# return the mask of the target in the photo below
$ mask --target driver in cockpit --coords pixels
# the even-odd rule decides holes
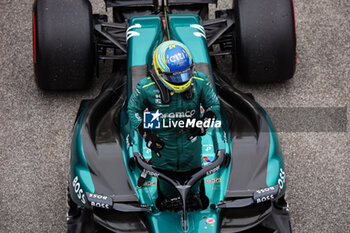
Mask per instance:
[[[187,47],[183,44],[173,40],[162,42],[154,51],[151,77],[147,77],[141,80],[138,84],[132,95],[128,105],[128,114],[131,121],[132,131],[136,130],[144,139],[147,147],[152,150],[152,165],[165,171],[188,171],[202,167],[202,154],[201,136],[205,135],[209,125],[214,121],[220,119],[220,104],[217,96],[213,88],[206,75],[195,71],[191,55]],[[168,197],[173,197],[176,195],[171,187],[165,181],[159,180],[159,188],[162,194]],[[159,120],[160,127],[152,128],[148,128],[143,115],[145,110],[149,111],[152,115],[153,120]],[[198,193],[199,186],[197,185],[191,190]],[[204,113],[201,114],[201,105],[204,109]]]

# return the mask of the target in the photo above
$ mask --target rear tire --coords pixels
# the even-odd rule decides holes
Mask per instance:
[[[296,59],[296,36],[295,29],[294,8],[292,0],[234,0],[234,7],[236,26],[235,30],[237,69],[237,75],[240,81],[251,83],[266,83],[286,80],[292,78],[295,71]]]
[[[88,88],[93,77],[94,57],[93,31],[92,20],[92,9],[89,0],[36,0],[33,7],[33,39],[35,79],[40,89],[49,90],[80,90]]]

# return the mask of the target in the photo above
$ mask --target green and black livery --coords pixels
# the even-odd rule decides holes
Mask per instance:
[[[196,1],[167,0],[160,7],[157,1],[138,1],[106,0],[106,5],[113,8],[114,23],[107,23],[106,17],[97,14],[90,18],[94,33],[91,40],[96,49],[93,56],[97,60],[114,60],[113,75],[104,85],[100,93],[95,99],[82,101],[73,132],[70,161],[68,233],[83,232],[197,232],[291,232],[287,203],[284,199],[286,188],[286,179],[282,153],[271,121],[264,110],[251,96],[234,88],[229,78],[222,74],[214,60],[215,56],[232,55],[234,68],[240,79],[247,77],[247,82],[265,82],[289,79],[295,70],[295,42],[293,9],[290,1],[284,0],[282,6],[287,9],[284,17],[292,17],[281,32],[275,32],[275,36],[291,30],[294,37],[280,43],[280,54],[284,54],[282,60],[276,55],[272,61],[258,53],[251,53],[254,49],[250,47],[253,42],[245,39],[246,27],[256,21],[242,22],[255,14],[264,28],[264,21],[272,22],[261,7],[265,1],[235,1],[235,9],[218,12],[216,20],[208,20],[208,5],[216,0]],[[141,136],[135,133],[127,112],[130,98],[140,80],[142,84],[151,86],[150,71],[153,51],[160,43],[168,39],[173,39],[184,43],[192,53],[195,70],[211,84],[221,103],[217,110],[221,114],[222,127],[218,130],[209,130],[195,149],[201,151],[203,165],[197,169],[175,176],[155,167],[150,163],[151,153]],[[180,197],[162,203],[157,186],[158,178],[163,179],[176,189]],[[48,1],[37,0],[34,6],[35,13],[34,22],[38,25],[46,13],[54,10]],[[36,57],[37,82],[46,90],[56,85],[49,80],[50,86],[46,87],[43,78],[43,61]],[[201,205],[197,205],[188,196],[190,188],[199,182]],[[260,57],[265,67],[255,66],[253,60]],[[91,6],[84,3],[81,7],[90,13]],[[69,4],[69,0],[63,0],[59,8]],[[282,69],[286,72],[276,79],[276,74]],[[68,75],[63,73],[54,75],[55,79]],[[106,48],[113,48],[114,54],[106,53]],[[212,48],[214,44],[219,44],[220,52]],[[52,78],[51,73],[55,70],[48,70],[47,76]],[[245,9],[251,2],[251,12]],[[250,51],[236,45],[248,46]]]

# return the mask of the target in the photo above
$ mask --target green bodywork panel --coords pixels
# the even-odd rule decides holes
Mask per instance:
[[[206,63],[210,64],[210,58],[208,53],[207,46],[204,29],[200,31],[201,26],[201,22],[199,17],[195,15],[169,15],[170,30],[170,34],[174,39],[183,43],[188,47],[192,55],[194,63]]]
[[[163,38],[161,27],[161,21],[159,16],[153,15],[152,16],[142,17],[134,17],[129,20],[129,27],[127,33],[130,37],[128,39],[128,67],[143,65],[147,64],[151,64],[153,52],[157,45],[161,43]]]
[[[261,108],[263,111],[268,122],[270,129],[270,148],[267,169],[267,173],[266,182],[267,186],[279,185],[280,189],[279,197],[280,197],[285,194],[286,188],[286,178],[283,159],[282,153],[279,142],[277,134],[269,116],[268,116],[263,108]]]
[[[81,135],[81,127],[83,116],[86,111],[86,109],[81,115],[76,124],[74,128],[74,132],[72,140],[71,149],[70,163],[71,169],[71,181],[69,182],[69,186],[70,194],[73,200],[77,203],[88,208],[90,206],[86,203],[83,195],[86,192],[94,193],[95,189],[84,153]]]
[[[128,22],[128,35],[130,36],[127,41],[128,45],[128,68],[135,66],[145,65],[148,64],[149,68],[152,63],[152,59],[153,53],[156,48],[163,40],[162,28],[162,23],[159,16],[150,16],[132,17]],[[200,18],[195,15],[169,15],[170,33],[173,38],[185,44],[189,49],[192,55],[194,63],[205,63],[210,64],[210,60],[206,44],[206,39],[202,36],[196,36],[193,34],[201,33],[201,30],[197,28],[201,25]]]

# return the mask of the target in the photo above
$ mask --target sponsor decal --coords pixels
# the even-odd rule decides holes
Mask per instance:
[[[79,181],[78,176],[76,176],[73,180],[72,184],[73,188],[74,191],[80,201],[84,204],[86,203],[84,195],[84,192]]]
[[[213,146],[212,144],[204,144],[203,147],[205,147],[205,151],[209,151],[212,150]]]
[[[161,117],[162,119],[171,118],[189,118],[193,117],[196,112],[196,110],[192,109],[194,110],[188,110],[185,112],[177,112],[165,113],[161,113]]]
[[[220,169],[220,165],[217,166],[211,170],[210,169],[207,173],[206,171],[206,176],[208,176],[214,173]]]
[[[256,193],[259,194],[264,195],[265,193],[265,196],[262,196],[256,199],[256,202],[259,203],[271,200],[275,199],[274,198],[274,194],[269,194],[277,189],[273,186],[270,187],[267,187],[263,189],[257,190]]]
[[[183,51],[179,51],[174,54],[174,55],[169,57],[170,62],[180,62],[185,60],[186,58],[185,53]]]
[[[194,24],[190,25],[191,28],[195,28],[196,29],[200,31],[198,32],[194,32],[193,35],[197,37],[202,37],[206,39],[206,37],[205,30],[203,26],[198,24]]]
[[[205,162],[205,163],[209,163],[213,161],[215,158],[215,154],[209,155],[211,154],[206,154],[208,155],[204,155],[203,158]]]
[[[279,186],[277,185],[273,186],[272,186],[261,189],[254,192],[254,197],[253,197],[257,204],[258,203],[274,200],[276,196],[277,196],[279,188]]]
[[[257,199],[256,202],[257,203],[259,203],[272,200],[274,199],[274,196],[272,195],[267,195],[269,196],[265,196]]]
[[[205,221],[209,224],[214,224],[215,223],[215,219],[213,218],[209,218]]]
[[[157,185],[157,181],[145,181],[143,185],[144,186],[153,186]]]
[[[203,158],[205,161],[206,162],[210,162],[209,158],[207,156],[203,156]]]
[[[94,198],[102,200],[107,200],[108,197],[103,195],[97,194],[95,194],[89,193],[89,197],[92,198]]]
[[[160,174],[152,171],[146,170],[144,169],[141,174],[140,176],[143,178],[146,178],[148,174],[149,175],[154,177],[158,177],[159,175]]]
[[[130,143],[130,135],[129,133],[126,137],[126,148],[128,149],[129,148],[131,144]]]
[[[88,196],[90,198],[96,199],[95,200],[90,202],[91,206],[107,209],[109,209],[112,207],[107,203],[106,203],[108,199],[108,197],[103,195],[89,193]],[[100,200],[101,202],[98,201]]]
[[[255,191],[259,194],[262,194],[266,192],[273,191],[275,190],[275,187],[273,186],[269,187],[267,187],[263,189],[262,189]]]
[[[283,169],[281,168],[280,167],[280,172],[278,182],[279,188],[280,186],[280,191],[282,191],[282,189],[283,189],[286,182],[286,175]]]
[[[134,31],[130,31],[136,28],[141,28],[143,27],[139,24],[136,24],[131,26],[127,29],[126,34],[126,41],[127,41],[132,37],[136,36],[140,36],[140,33]]]
[[[206,179],[205,182],[208,183],[221,183],[221,178],[213,178],[209,179]]]
[[[91,202],[91,204],[90,202],[91,206],[98,207],[99,208],[110,209],[111,208],[108,204],[95,202]]]

